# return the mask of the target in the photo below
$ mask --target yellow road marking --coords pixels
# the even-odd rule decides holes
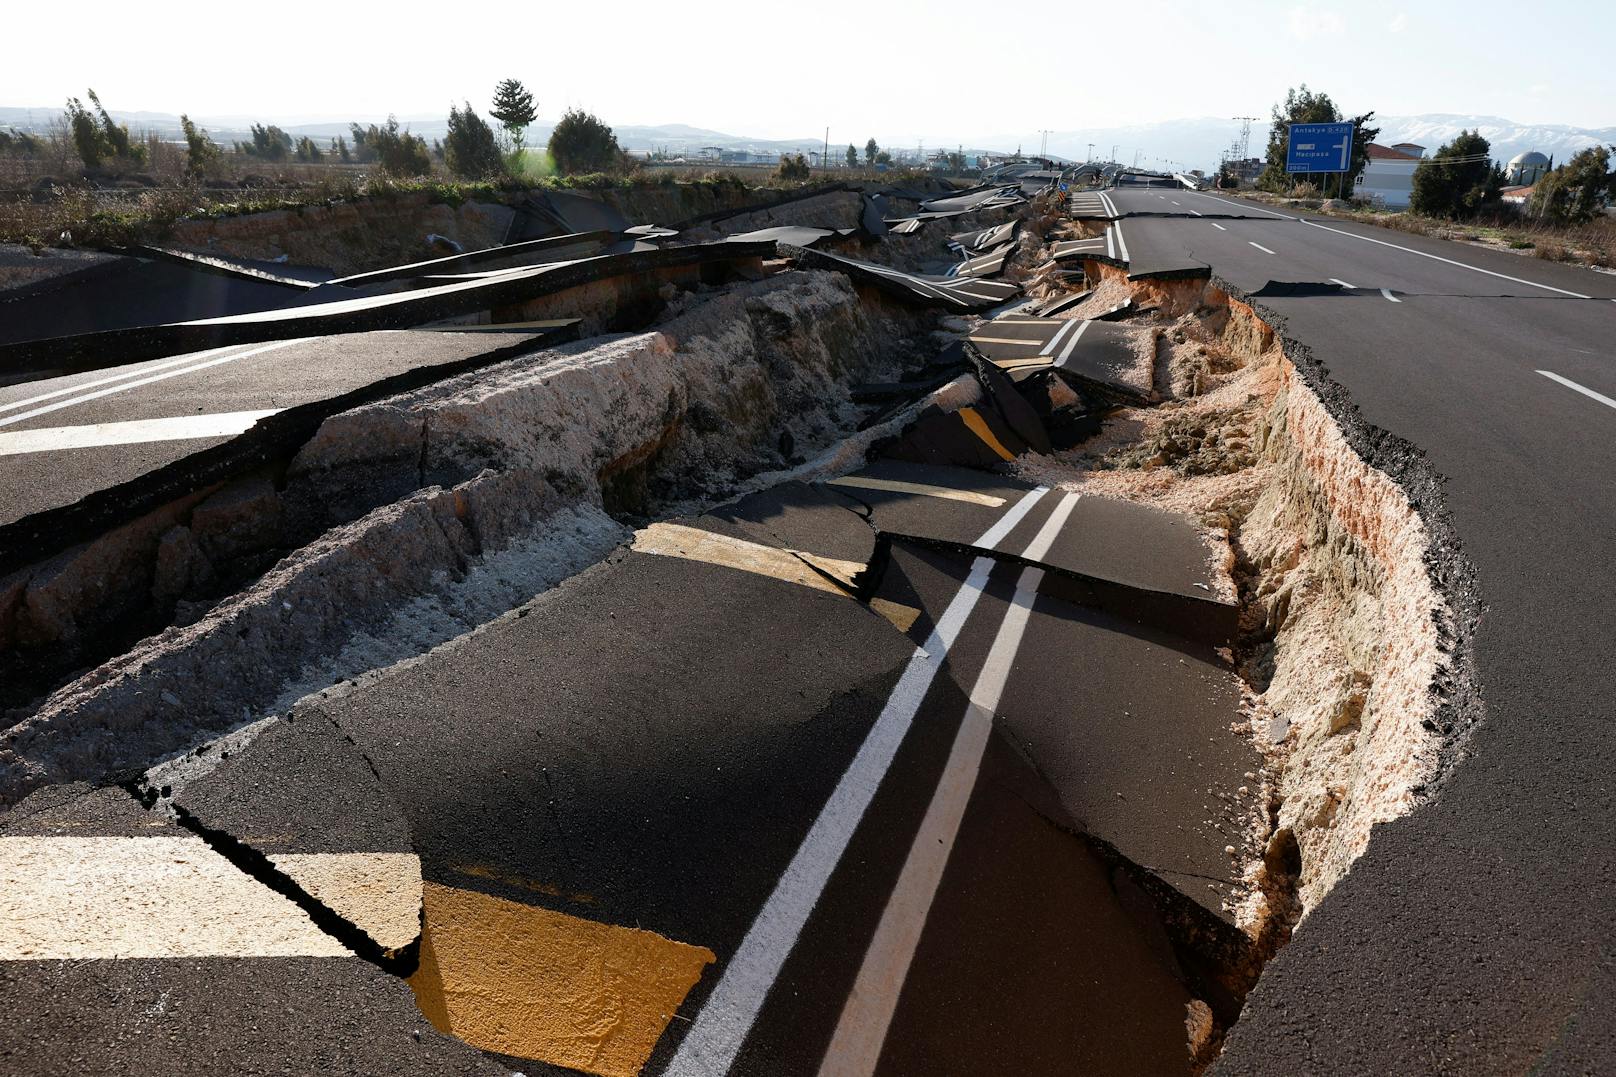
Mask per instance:
[[[848,475],[829,480],[826,485],[832,485],[915,494],[983,505],[996,508],[1005,504],[1004,498],[989,494],[934,485],[855,475]]]
[[[636,533],[632,549],[638,552],[675,557],[751,572],[845,597],[851,597],[855,590],[854,577],[866,567],[862,563],[835,559],[801,551],[784,550],[678,524],[657,523]],[[871,609],[904,631],[918,618],[920,610],[876,598],[869,603]],[[840,588],[821,572],[841,582]],[[816,573],[810,565],[822,570]]]
[[[295,904],[243,873],[197,837],[67,837],[0,837],[0,960],[229,957],[349,957],[348,949],[320,929]]]
[[[1013,359],[992,360],[1000,369],[1012,370],[1051,365],[1053,361],[1049,356],[1038,356]]]
[[[1009,461],[1015,459],[1014,455],[999,441],[977,410],[970,407],[963,407],[958,413],[967,427],[994,452],[1004,460]]]
[[[819,590],[844,595],[853,588],[853,576],[865,568],[863,564],[777,548],[678,524],[657,523],[636,533],[633,549],[639,552],[669,556],[723,566],[767,576]],[[845,591],[805,564],[806,560],[846,584]]]
[[[919,617],[919,609],[881,598],[872,598],[869,604],[871,609],[886,619],[902,632],[907,632]]]
[[[425,919],[419,970],[409,979],[422,1012],[437,1028],[479,1048],[610,1077],[633,1077],[643,1067],[670,1020],[715,954],[706,948],[678,942],[649,931],[610,925],[430,882],[424,885]]]

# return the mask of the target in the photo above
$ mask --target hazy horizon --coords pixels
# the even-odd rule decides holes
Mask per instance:
[[[830,138],[840,145],[874,135],[899,145],[1037,133],[1126,127],[1186,116],[1259,116],[1258,128],[1288,88],[1303,83],[1330,94],[1346,113],[1492,115],[1526,125],[1616,126],[1616,79],[1602,50],[1616,35],[1616,11],[1553,0],[1521,19],[1519,4],[1361,0],[1350,4],[1254,2],[1232,19],[1229,9],[1140,0],[1121,12],[1098,10],[1063,42],[1038,20],[1005,20],[977,3],[897,1],[871,21],[867,5],[825,0],[810,13],[725,0],[705,5],[701,19],[669,6],[627,0],[605,21],[592,9],[489,5],[445,35],[414,17],[374,18],[374,10],[287,0],[271,18],[256,10],[238,35],[211,5],[179,0],[155,20],[149,11],[95,0],[74,9],[74,19],[96,28],[66,56],[54,49],[18,49],[0,72],[0,101],[51,112],[92,85],[112,110],[322,124],[387,116],[426,120],[465,99],[484,111],[499,77],[520,77],[536,95],[543,123],[575,104],[623,126],[694,125],[756,139]],[[31,4],[7,15],[17,40],[60,40],[59,14]],[[479,28],[491,38],[486,50],[475,43]]]

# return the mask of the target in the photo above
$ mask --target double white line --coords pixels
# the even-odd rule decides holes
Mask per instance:
[[[0,417],[0,428],[103,397],[274,350],[300,342],[300,338],[272,343],[232,354],[219,354],[239,345],[193,353],[156,364],[143,366],[138,370],[109,376],[5,404],[0,404],[0,414],[37,404],[43,405],[17,414]]]
[[[994,562],[989,557],[977,557],[967,579],[946,608],[925,644],[914,652],[886,704],[740,944],[666,1070],[665,1077],[710,1077],[727,1072],[734,1062],[768,994],[892,762],[948,652],[985,587]],[[992,551],[1049,490],[1039,486],[1025,494],[973,546]]]
[[[979,556],[923,647],[916,650],[882,712],[741,943],[667,1069],[666,1077],[712,1077],[730,1070],[770,990],[883,779],[938,671],[985,587],[994,562]],[[972,789],[991,728],[991,717],[1003,690],[1030,613],[1042,569],[1027,568],[1018,581],[1017,592],[976,683],[949,758],[843,1012],[821,1073],[858,1073],[872,1070],[890,1023],[898,992],[871,985],[900,983],[906,975]],[[973,545],[989,551],[1002,541],[1049,490],[1040,486],[1027,493]],[[1035,559],[1045,555],[1075,506],[1078,494],[1066,494],[1023,555]]]

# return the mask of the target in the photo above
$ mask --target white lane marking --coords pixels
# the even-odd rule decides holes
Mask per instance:
[[[862,1077],[874,1073],[896,1006],[980,771],[981,762],[992,731],[992,721],[1029,619],[1042,569],[1024,568],[1016,591],[973,688],[942,773],[847,998],[818,1073],[823,1077]]]
[[[1108,258],[1115,259],[1115,250],[1113,234],[1111,226],[1108,226],[1105,234],[1106,244],[1106,253]]]
[[[1047,487],[1039,486],[1029,491],[972,545],[977,548],[991,551],[1027,514],[1031,509],[1048,491]]]
[[[1078,323],[1079,327],[1056,359],[1056,363],[1064,367],[1074,350],[1083,334],[1093,322],[1084,320]]]
[[[889,271],[873,266],[868,266],[879,274],[895,279],[914,287],[918,287],[950,301],[962,305],[967,305],[964,300],[944,289],[915,277],[896,271]]]
[[[1494,277],[1580,299],[1591,299],[1591,296],[1511,276],[1397,244],[1322,225],[1312,221],[1303,221],[1304,224],[1340,235],[1394,249]]]
[[[45,393],[0,405],[0,412],[10,411],[39,402],[64,396],[120,381],[136,378],[156,371],[194,362],[198,362],[240,345],[235,345],[195,352],[154,364],[144,364],[135,369],[55,390]]]
[[[1225,227],[1215,222],[1210,222],[1214,228],[1216,228],[1219,230],[1228,231]]]
[[[1113,225],[1116,235],[1116,241],[1121,260],[1125,262],[1131,262],[1124,236],[1123,235],[1121,219],[1118,219]]]
[[[664,1077],[710,1077],[729,1071],[770,989],[904,739],[937,671],[981,594],[993,565],[992,558],[979,557],[924,645],[915,651],[882,711],[741,942],[664,1073]],[[1048,491],[1048,487],[1031,489],[973,545],[991,550]]]
[[[1616,399],[1606,396],[1569,379],[1550,371],[1540,369],[1535,372],[1575,391],[1616,410]]]
[[[1071,319],[1061,326],[1049,339],[1043,346],[1042,354],[1052,354],[1064,336],[1081,322],[1076,319]]]
[[[1355,290],[1355,286],[1338,278],[1329,278],[1330,282],[1335,283],[1346,289]]]
[[[1175,200],[1170,200],[1171,204],[1177,206],[1181,205],[1182,204]]]
[[[1402,301],[1396,298],[1389,289],[1384,287],[1380,289],[1381,295],[1390,302],[1397,303],[1401,303]]]
[[[224,957],[352,957],[344,946],[317,926],[292,902],[238,869],[200,838],[160,836],[124,837],[25,836],[0,839],[0,961],[81,960]]]
[[[1256,206],[1248,205],[1236,202],[1216,196],[1200,193],[1200,197],[1205,197],[1244,210],[1254,210],[1275,217],[1288,220],[1298,220],[1298,218],[1260,208]]]
[[[1191,210],[1190,211],[1191,214],[1198,217],[1203,216],[1199,211]]]
[[[1040,560],[1047,554],[1075,507],[1081,495],[1075,492],[1067,492],[1023,553],[1024,557],[1030,560]]]
[[[194,365],[166,371],[80,395],[0,420],[0,426],[5,426],[113,394],[260,354],[296,343],[309,338],[299,338],[266,345],[235,354],[219,357]]]
[[[1257,249],[1274,256],[1276,252],[1259,244],[1254,241],[1248,241],[1249,244]]]
[[[233,436],[247,430],[260,419],[277,413],[280,409],[197,415],[27,430],[0,434],[0,456],[5,456],[94,447]]]

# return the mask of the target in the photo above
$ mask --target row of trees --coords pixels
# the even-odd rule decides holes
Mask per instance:
[[[1419,214],[1453,220],[1473,218],[1482,213],[1500,209],[1505,175],[1492,158],[1490,142],[1477,131],[1464,131],[1417,166],[1412,181],[1411,209]],[[1288,91],[1284,101],[1274,106],[1264,169],[1257,182],[1261,188],[1286,194],[1295,180],[1286,171],[1289,123],[1353,122],[1356,126],[1349,172],[1314,177],[1327,193],[1333,182],[1345,193],[1368,164],[1368,145],[1379,135],[1380,128],[1370,126],[1374,113],[1345,117],[1327,94],[1314,92],[1305,85]],[[1587,222],[1616,200],[1616,169],[1612,169],[1615,147],[1595,146],[1581,151],[1559,168],[1552,168],[1535,184],[1528,208],[1529,215],[1557,223]],[[1232,185],[1232,173],[1219,172],[1219,185]]]
[[[871,137],[864,146],[864,159],[866,167],[872,167],[878,164],[890,164],[892,160],[891,154],[881,149],[875,139]],[[846,151],[845,161],[848,168],[857,167],[859,159],[858,151],[853,144],[849,144]]]
[[[268,163],[317,163],[328,160],[372,165],[397,176],[424,176],[433,170],[434,158],[441,159],[452,176],[468,179],[496,178],[506,174],[550,170],[572,174],[620,170],[629,163],[611,127],[583,109],[568,109],[552,131],[543,161],[529,161],[525,134],[538,116],[533,95],[515,78],[499,82],[488,114],[499,125],[499,133],[467,102],[450,108],[446,137],[430,146],[390,116],[385,124],[350,125],[349,135],[332,138],[323,145],[308,136],[297,137],[273,124],[252,124],[249,139],[236,141],[230,147],[238,156]],[[148,144],[132,137],[126,125],[115,123],[92,88],[87,94],[88,107],[77,97],[68,100],[63,120],[74,151],[87,171],[121,173],[145,167],[150,156]],[[185,173],[198,179],[221,172],[226,152],[205,130],[182,114],[181,126],[186,148]],[[35,155],[44,151],[44,139],[15,130],[0,131],[0,152]]]
[[[1477,131],[1465,131],[1419,164],[1414,173],[1410,209],[1419,214],[1453,220],[1471,219],[1502,207],[1501,197],[1506,178],[1501,168],[1492,160],[1490,143]],[[1533,186],[1526,213],[1531,217],[1559,224],[1581,224],[1593,219],[1616,199],[1616,171],[1613,167],[1612,147],[1600,146],[1585,148],[1559,168],[1550,168]]]

